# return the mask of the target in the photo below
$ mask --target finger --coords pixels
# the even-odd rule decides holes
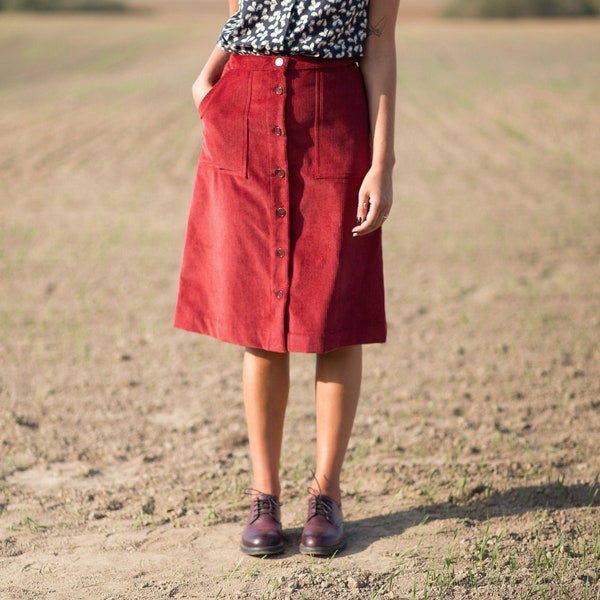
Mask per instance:
[[[383,215],[381,199],[376,196],[371,198],[369,209],[366,220],[368,225],[368,231],[372,231],[378,228],[381,224],[383,220],[382,214]]]
[[[375,205],[377,201],[367,189],[359,189],[359,200],[357,210],[357,227],[353,228],[353,233],[358,228],[364,229],[366,220],[368,221]]]
[[[368,213],[369,207],[369,199],[368,194],[359,193],[359,200],[357,208],[357,216],[356,221],[357,225],[361,225],[366,219]]]
[[[377,210],[371,202],[367,211],[367,214],[364,220],[355,227],[352,231],[354,235],[364,235],[369,233],[377,228],[379,220],[377,216]]]
[[[369,203],[361,203],[358,208],[358,214],[356,222],[356,226],[352,230],[353,234],[364,231],[369,225],[368,218],[370,207]]]
[[[373,203],[369,206],[369,211],[365,220],[359,225],[352,230],[353,234],[355,237],[368,234],[376,230],[382,226],[389,215],[389,207],[382,207]]]
[[[390,212],[393,204],[385,199],[380,198],[373,207],[373,216],[372,221],[369,217],[367,220],[371,222],[374,230],[382,226],[389,217]]]

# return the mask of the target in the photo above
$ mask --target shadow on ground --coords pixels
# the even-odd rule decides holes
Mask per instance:
[[[465,499],[450,498],[448,502],[423,505],[413,509],[399,511],[367,518],[347,521],[345,525],[348,538],[348,547],[343,554],[348,555],[363,552],[376,542],[387,537],[399,536],[409,529],[433,520],[452,519],[468,521],[484,521],[496,517],[516,516],[539,510],[552,510],[600,506],[600,484],[596,481],[592,484],[563,485],[559,482],[545,485],[527,486],[512,488],[503,492],[497,492],[483,486],[478,487],[471,491]],[[290,549],[298,547],[302,532],[301,527],[285,530]],[[287,551],[280,557],[285,558],[297,553],[296,550]]]

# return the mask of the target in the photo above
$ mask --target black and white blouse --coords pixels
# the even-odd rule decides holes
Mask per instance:
[[[342,58],[363,56],[367,33],[367,24],[368,0],[239,0],[239,10],[226,22],[217,44],[226,52],[240,54],[265,55],[276,54],[301,55],[325,58]]]

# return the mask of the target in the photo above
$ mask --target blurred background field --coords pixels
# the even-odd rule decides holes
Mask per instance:
[[[442,15],[452,17],[506,18],[529,17],[589,17],[598,15],[600,7],[598,0],[450,0],[443,5]]]
[[[202,132],[191,99],[190,86],[213,44],[227,3],[143,3],[152,10],[100,15],[1,13],[0,22],[0,597],[18,600],[33,598],[383,598],[600,598],[600,520],[597,441],[600,429],[600,29],[598,20],[439,20],[440,2],[403,2],[398,28],[398,81],[396,202],[385,231],[389,342],[366,350],[364,391],[345,471],[349,550],[332,562],[307,561],[296,552],[312,460],[312,356],[295,356],[284,456],[284,525],[291,543],[280,561],[255,561],[240,557],[236,547],[248,500],[242,490],[250,481],[240,391],[240,350],[172,329],[171,323],[185,223]]]
[[[599,0],[404,0],[403,10],[409,9],[424,14],[428,12],[450,17],[487,18],[543,17],[588,17],[597,16],[600,11]],[[185,4],[189,7],[210,4],[216,0],[180,0],[173,2],[162,0],[135,0],[131,2],[124,0],[0,0],[0,10],[18,11],[61,12],[120,12],[125,10],[150,6],[160,6],[167,8],[175,4]]]
[[[120,0],[0,0],[0,10],[13,11],[55,12],[123,12],[126,8],[125,3]]]

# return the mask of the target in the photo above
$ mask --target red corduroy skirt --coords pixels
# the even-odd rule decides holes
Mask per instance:
[[[174,326],[244,346],[280,352],[327,352],[343,346],[386,341],[381,230],[357,239],[350,233],[356,222],[359,187],[372,159],[366,94],[360,70],[353,59],[333,60],[293,57],[231,55],[221,78],[198,106],[204,132],[185,243]]]

